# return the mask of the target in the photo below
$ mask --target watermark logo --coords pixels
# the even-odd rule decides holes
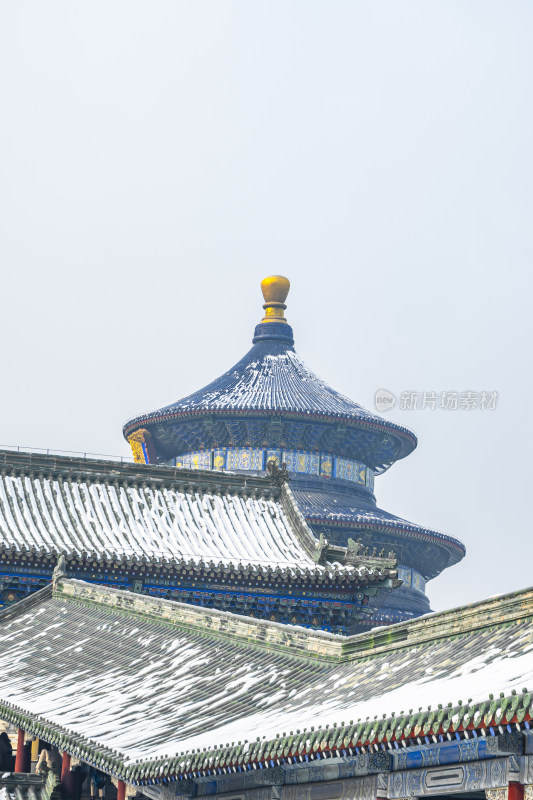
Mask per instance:
[[[396,405],[397,399],[395,395],[391,392],[385,389],[378,389],[375,394],[374,400],[375,408],[379,411],[383,412],[391,410]]]
[[[486,390],[478,391],[469,390],[463,391],[450,390],[446,391],[418,391],[410,390],[400,392],[398,397],[387,389],[379,389],[375,392],[374,403],[377,411],[384,412],[391,410],[397,405],[398,409],[404,411],[440,410],[453,411],[451,410],[474,411],[496,410],[500,394],[496,391],[490,391]]]

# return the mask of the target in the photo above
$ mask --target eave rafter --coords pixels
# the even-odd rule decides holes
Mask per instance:
[[[273,739],[258,739],[254,742],[233,742],[207,749],[180,753],[171,758],[159,758],[128,763],[119,752],[76,734],[35,715],[29,715],[15,705],[6,702],[0,703],[0,713],[3,719],[64,751],[132,785],[164,784],[187,778],[214,776],[330,758],[353,756],[362,752],[387,752],[395,749],[439,742],[491,736],[507,731],[529,729],[533,716],[532,694],[525,690],[495,700],[491,696],[482,702],[451,704],[436,711],[428,710],[409,715],[393,714],[385,719],[336,725],[280,733]]]

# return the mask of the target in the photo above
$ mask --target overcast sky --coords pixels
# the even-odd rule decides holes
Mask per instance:
[[[2,272],[2,388],[0,444],[127,455],[120,428],[127,418],[171,402],[209,382],[245,354],[262,313],[259,282],[266,274],[282,273],[291,279],[287,316],[294,329],[297,349],[312,369],[349,397],[373,409],[375,391],[498,391],[496,410],[391,410],[387,417],[415,430],[420,440],[416,452],[375,482],[379,506],[462,539],[468,556],[427,587],[435,610],[531,585],[531,474],[533,383],[531,376],[533,64],[533,5],[530,0],[279,1],[35,2],[16,1],[0,4],[0,260]]]

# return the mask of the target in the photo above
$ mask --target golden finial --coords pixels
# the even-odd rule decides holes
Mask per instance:
[[[261,284],[261,288],[265,302],[263,306],[265,310],[265,315],[262,322],[275,322],[287,324],[284,314],[286,307],[285,303],[290,287],[290,282],[285,276],[275,275],[264,278]]]

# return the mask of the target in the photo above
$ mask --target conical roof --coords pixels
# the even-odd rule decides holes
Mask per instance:
[[[289,286],[288,280],[279,275],[263,280],[265,317],[255,330],[252,347],[245,356],[221,376],[194,393],[155,411],[137,417],[124,425],[124,434],[127,439],[140,428],[149,430],[159,460],[167,460],[191,449],[231,445],[256,447],[283,446],[287,448],[330,452],[344,457],[357,459],[379,472],[410,453],[416,446],[416,437],[411,431],[374,414],[335,390],[309,369],[295,351],[292,329],[284,318],[285,300]],[[235,431],[235,419],[242,421],[240,434]]]

